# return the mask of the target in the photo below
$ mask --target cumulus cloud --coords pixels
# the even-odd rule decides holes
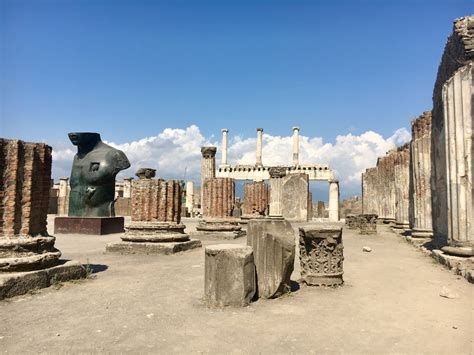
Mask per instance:
[[[328,164],[340,181],[342,197],[360,193],[360,175],[367,168],[374,166],[378,157],[384,155],[387,151],[405,143],[410,140],[410,134],[406,128],[400,128],[387,138],[373,131],[368,131],[358,135],[350,134],[337,136],[335,142],[326,142],[320,137],[308,137],[300,134],[300,164]],[[133,176],[137,169],[143,167],[149,167],[157,169],[157,175],[164,178],[175,179],[182,179],[186,176],[186,180],[200,181],[200,147],[206,145],[218,145],[217,165],[220,161],[220,142],[212,141],[213,137],[205,138],[198,127],[193,125],[183,129],[167,128],[157,135],[124,144],[107,143],[125,152],[132,164],[131,168],[121,173],[119,177]],[[268,165],[286,165],[292,163],[292,137],[273,136],[268,134],[263,134],[263,164]],[[235,136],[230,139],[228,150],[228,163],[233,164],[255,164],[256,137],[248,138]],[[60,146],[53,149],[53,175],[56,179],[61,176],[68,176],[75,151],[70,147]]]

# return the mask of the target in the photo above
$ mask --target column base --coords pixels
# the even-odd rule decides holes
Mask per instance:
[[[433,236],[433,231],[414,228],[411,232],[411,237],[414,238],[432,238]]]
[[[456,256],[465,257],[470,257],[474,256],[474,247],[470,246],[446,246],[441,248],[442,251],[447,254]]]
[[[67,217],[56,217],[54,223],[54,232],[57,234],[75,234],[98,235],[103,235],[115,233],[124,233],[124,217],[77,217],[69,216]]]
[[[202,247],[201,240],[191,239],[188,238],[189,240],[181,242],[126,242],[126,241],[114,243],[110,243],[106,245],[106,253],[116,253],[124,255],[151,255],[162,254],[167,255]]]

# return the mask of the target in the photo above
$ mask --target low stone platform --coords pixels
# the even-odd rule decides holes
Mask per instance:
[[[76,261],[68,261],[63,264],[40,270],[25,272],[0,273],[0,300],[25,294],[33,290],[49,287],[56,282],[63,282],[87,277],[87,270],[82,264]]]
[[[238,224],[238,219],[205,219],[199,221],[198,225],[195,232],[190,233],[190,235],[196,238],[201,239],[232,240],[246,235],[246,231],[242,229],[242,226]]]
[[[177,242],[165,242],[161,243],[153,242],[126,242],[126,241],[114,243],[110,243],[106,245],[106,253],[133,254],[146,255],[159,254],[163,254],[167,255],[202,247],[201,241],[196,239],[191,239],[187,241]]]
[[[66,216],[64,217],[56,217],[54,223],[54,233],[59,234],[76,234],[99,235],[103,235],[115,233],[124,233],[124,217],[72,217]]]

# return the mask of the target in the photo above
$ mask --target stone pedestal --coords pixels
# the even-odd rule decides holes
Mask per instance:
[[[378,216],[375,214],[362,214],[358,216],[359,222],[358,221],[358,226],[360,230],[360,234],[376,234],[377,232],[377,220]]]
[[[342,228],[327,226],[307,226],[299,229],[300,262],[301,266],[301,280],[308,285],[315,286],[335,286],[343,284],[343,259]]]
[[[230,306],[239,307],[246,306],[250,303],[254,296],[256,291],[255,266],[252,248],[233,244],[222,244],[205,247],[205,281],[204,290],[206,304],[211,307],[221,307]]]
[[[124,217],[56,217],[54,221],[54,233],[59,234],[73,234],[96,235],[102,235],[118,233],[124,233]]]
[[[290,278],[294,268],[295,248],[295,237],[293,229],[290,223],[284,220],[252,220],[248,222],[247,245],[253,248],[254,254],[254,260],[257,272],[258,288],[258,296],[264,298],[275,298],[290,291]]]
[[[233,218],[221,219],[216,218],[216,219],[209,218],[204,220],[199,220],[198,225],[196,228],[197,232],[195,233],[191,233],[191,235],[200,238],[230,239],[234,239],[245,236],[246,233],[239,224],[239,220]]]

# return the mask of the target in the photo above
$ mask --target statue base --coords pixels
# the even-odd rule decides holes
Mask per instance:
[[[54,224],[54,234],[76,234],[99,235],[103,235],[115,233],[124,233],[124,217],[80,217],[66,216],[64,217],[56,217]]]

